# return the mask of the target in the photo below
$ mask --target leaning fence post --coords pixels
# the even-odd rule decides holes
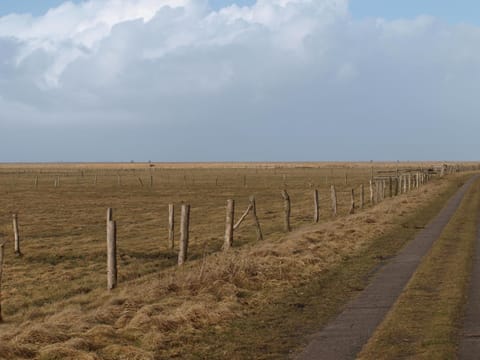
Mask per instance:
[[[235,204],[233,199],[229,199],[227,200],[226,211],[226,222],[225,233],[223,249],[225,251],[229,250],[231,248],[233,244],[234,222],[234,204]]]
[[[2,289],[1,291],[2,281],[3,268],[4,256],[5,242],[1,243],[0,244],[0,323],[4,322],[3,321],[2,312]]]
[[[186,260],[188,251],[189,231],[190,209],[190,205],[186,204],[182,204],[181,208],[180,231],[179,253],[178,258],[178,265],[180,266],[184,264]]]
[[[352,187],[351,192],[351,204],[349,212],[349,214],[354,214],[355,210],[355,197],[354,190]]]
[[[13,214],[12,219],[13,217],[13,222],[14,242],[14,251],[16,256],[21,256],[22,254],[20,248],[20,239],[18,222],[18,218],[17,214]]]
[[[257,236],[257,240],[263,240],[263,233],[262,233],[259,220],[257,216],[256,209],[256,204],[255,195],[254,197],[253,195],[249,197],[250,204],[252,207],[252,216],[253,216],[256,228]]]
[[[314,205],[314,223],[318,223],[319,221],[319,201],[318,190],[316,189],[315,188],[313,193]]]
[[[282,190],[282,196],[284,200],[284,227],[286,232],[290,232],[291,230],[290,220],[291,206],[290,199],[289,195],[286,190]]]
[[[331,192],[332,210],[332,214],[333,216],[337,216],[337,201],[336,190],[334,185],[331,185]]]
[[[110,290],[114,289],[117,285],[117,270],[116,247],[116,221],[111,220],[107,222],[107,289]]]
[[[168,237],[171,250],[172,249],[174,249],[174,204],[169,204],[168,207],[168,213],[169,211],[168,220]]]

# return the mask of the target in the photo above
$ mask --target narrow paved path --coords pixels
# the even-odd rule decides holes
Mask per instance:
[[[344,311],[321,331],[313,336],[313,340],[297,359],[304,360],[309,360],[313,359],[330,360],[354,359],[366,343],[392,306],[415,271],[424,256],[441,233],[457,209],[467,190],[479,176],[475,176],[462,186],[452,197],[436,217],[410,242],[404,247],[398,255],[391,260],[378,271],[368,286],[362,291],[358,297],[348,303]]]
[[[462,333],[461,336],[458,356],[460,360],[479,359],[480,357],[480,218],[477,233],[476,247],[473,262],[472,272],[470,280],[470,285]]]

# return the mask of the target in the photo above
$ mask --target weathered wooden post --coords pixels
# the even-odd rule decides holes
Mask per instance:
[[[351,203],[350,207],[349,214],[354,214],[355,210],[355,195],[353,187],[351,190]]]
[[[284,200],[284,227],[286,232],[290,232],[291,231],[290,220],[291,206],[290,199],[289,195],[286,190],[282,190],[282,196]]]
[[[360,186],[360,208],[363,209],[364,207],[365,197],[364,190],[364,186],[362,183]]]
[[[331,194],[332,210],[332,214],[333,216],[337,216],[337,199],[336,190],[334,185],[331,185]]]
[[[3,258],[5,254],[5,241],[0,240],[0,323],[4,322],[3,321],[2,310],[2,283],[3,265]]]
[[[168,207],[168,214],[169,212],[168,219],[168,236],[170,247],[170,249],[174,250],[174,204],[169,204]]]
[[[150,188],[152,188],[154,183],[154,179],[153,175],[150,175]]]
[[[20,239],[18,222],[18,218],[17,214],[13,214],[12,216],[13,220],[14,243],[14,251],[16,256],[22,256],[22,254],[20,248]]]
[[[107,289],[111,290],[117,287],[117,270],[116,247],[116,222],[112,220],[107,221]]]
[[[391,175],[389,178],[389,197],[392,198],[393,196],[393,181]]]
[[[143,180],[139,177],[137,177],[137,179],[141,187],[145,186],[144,185]]]
[[[410,192],[412,187],[412,178],[411,174],[408,174],[408,192]]]
[[[107,224],[107,226],[109,221],[113,221],[113,209],[111,208],[107,208],[107,214],[106,218]]]
[[[319,201],[318,190],[316,189],[315,188],[313,192],[314,208],[314,218],[313,216],[314,223],[318,223],[319,221]]]
[[[36,188],[38,188],[38,176],[36,176],[34,182],[35,189]]]
[[[405,175],[403,175],[403,193],[407,193],[407,176]]]
[[[226,221],[225,234],[223,248],[224,251],[228,251],[231,248],[233,244],[234,222],[234,200],[232,199],[228,199],[227,201],[226,212]]]
[[[372,206],[374,202],[373,193],[373,180],[370,179],[369,183],[370,187],[370,204],[372,204]]]
[[[178,258],[178,265],[180,266],[184,264],[187,258],[188,247],[189,235],[190,209],[190,205],[186,204],[182,204],[181,208],[180,231],[179,253]]]
[[[2,284],[3,266],[4,260],[5,246],[5,242],[1,242],[0,245],[0,323],[4,322],[3,321],[2,310]]]
[[[348,178],[347,171],[345,171],[345,177],[344,181],[345,185],[348,185]]]
[[[256,228],[257,236],[257,240],[263,240],[263,234],[261,229],[259,220],[257,216],[256,207],[256,203],[255,196],[251,195],[249,198],[252,214]]]

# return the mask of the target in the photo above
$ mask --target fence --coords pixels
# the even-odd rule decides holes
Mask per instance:
[[[349,188],[350,179],[346,170],[342,179],[344,189],[340,191],[336,185],[331,185],[328,192],[319,190],[311,180],[307,184],[310,189],[311,203],[308,210],[310,222],[319,223],[321,213],[324,219],[337,216],[341,214],[352,214],[368,206],[377,204],[389,197],[393,197],[417,189],[427,183],[434,176],[441,176],[461,169],[448,168],[441,171],[421,170],[378,172],[371,177],[366,188],[365,183],[354,184]],[[235,234],[249,216],[256,232],[256,240],[263,240],[265,232],[262,227],[268,220],[257,215],[257,204],[255,196],[249,196],[247,208],[235,223],[235,199],[231,198],[227,200],[225,219],[225,231],[221,247],[224,251],[228,251],[235,246]],[[111,290],[117,286],[118,280],[117,258],[118,254],[117,239],[117,226],[120,231],[127,223],[113,220],[113,211],[110,207],[107,213],[107,288]],[[178,255],[176,263],[180,266],[184,265],[189,257],[190,219],[191,215],[190,204],[185,202],[181,204],[180,231],[180,237],[178,243]],[[281,185],[287,187],[278,192],[278,202],[282,203],[283,232],[288,232],[292,230],[291,218],[293,208],[288,184],[290,178],[283,174],[281,178]],[[168,242],[168,247],[173,250],[175,242],[175,205],[171,202],[168,206],[168,233],[164,235]],[[21,239],[22,219],[15,213],[12,221],[15,254],[21,258]],[[56,175],[52,184],[53,188],[59,189],[67,183],[60,175]],[[242,175],[241,180],[241,187],[248,191],[249,184],[247,175]],[[36,191],[41,183],[41,175],[36,175],[32,184]],[[3,263],[4,251],[4,243],[0,247],[0,264]],[[93,185],[99,185],[100,175],[95,175]],[[365,187],[369,192],[369,201],[365,201]],[[215,177],[215,186],[220,186],[219,177]],[[138,181],[138,186],[145,187],[145,181]],[[154,186],[155,182],[152,176],[149,186]],[[117,179],[117,186],[126,185]],[[99,227],[98,225],[83,225],[83,229],[89,226]],[[271,204],[262,203],[261,207],[267,207]],[[0,265],[0,290],[2,270]]]

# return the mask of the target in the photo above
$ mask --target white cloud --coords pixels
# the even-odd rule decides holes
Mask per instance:
[[[348,12],[348,0],[259,0],[252,6],[229,6],[214,12],[204,0],[91,0],[78,4],[66,3],[42,16],[12,15],[0,18],[0,103],[4,116],[0,122],[42,124],[109,124],[121,122],[126,126],[148,126],[156,132],[170,126],[196,128],[196,134],[214,132],[220,136],[233,131],[248,136],[253,131],[266,138],[296,136],[307,139],[314,135],[346,141],[343,136],[371,143],[373,138],[393,139],[393,128],[397,136],[413,137],[411,141],[421,143],[425,136],[448,137],[445,130],[453,119],[461,118],[465,126],[478,127],[473,120],[480,111],[475,97],[480,87],[480,29],[473,26],[447,24],[428,16],[390,21],[382,19],[354,20]],[[448,134],[462,133],[458,126]],[[421,121],[420,131],[413,132]],[[351,133],[338,135],[348,129]]]

